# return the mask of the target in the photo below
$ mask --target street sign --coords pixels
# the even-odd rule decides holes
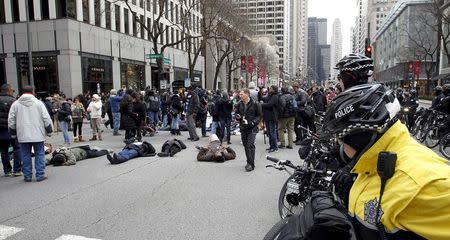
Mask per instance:
[[[171,60],[168,58],[164,58],[163,61],[164,64],[170,65]]]
[[[194,82],[199,82],[200,81],[200,77],[194,77]]]
[[[160,54],[145,54],[147,60],[148,59],[158,59],[162,57],[162,55]]]
[[[167,81],[165,80],[160,80],[160,89],[166,89],[167,87]]]

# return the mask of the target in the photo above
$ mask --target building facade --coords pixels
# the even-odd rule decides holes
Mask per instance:
[[[164,56],[164,81],[158,81],[158,69],[154,57],[153,44],[150,40],[150,34],[144,26],[151,26],[155,17],[159,12],[156,0],[130,0],[131,12],[124,1],[104,0],[30,0],[29,11],[33,58],[34,85],[37,92],[50,94],[61,91],[68,96],[75,96],[84,91],[91,91],[92,93],[107,92],[112,88],[125,87],[140,90],[148,86],[160,89],[184,87],[184,80],[189,77],[203,85],[204,59],[202,55],[195,67],[195,76],[188,76],[188,64],[186,41],[166,49]],[[3,0],[0,15],[0,31],[2,42],[0,46],[0,77],[3,75],[6,82],[17,88],[30,84],[27,71],[28,59],[25,0]],[[182,40],[182,33],[176,24],[185,8],[177,1],[167,0],[165,4],[170,11],[166,11],[159,24],[165,30],[158,39],[158,46]],[[202,17],[199,6],[192,9],[192,23],[189,27],[193,33],[200,33],[200,21]],[[136,18],[132,17],[135,12]]]
[[[438,47],[437,34],[426,22],[435,22],[435,17],[428,10],[432,0],[408,0],[398,2],[389,14],[374,37],[375,41],[373,42],[374,48],[373,56],[374,62],[374,79],[379,82],[383,82],[393,87],[412,88],[417,88],[421,96],[429,94],[431,86],[430,80],[436,71],[437,51]]]
[[[290,66],[289,67],[291,76],[297,76],[306,70],[307,64],[307,36],[308,30],[307,4],[308,4],[307,0],[291,0],[290,17],[291,17],[290,24],[290,32],[293,34],[290,34],[290,46],[291,52],[289,62]]]
[[[335,68],[336,64],[342,57],[342,46],[343,42],[342,35],[341,24],[340,19],[335,19],[333,23],[333,34],[331,38],[331,43],[330,64],[330,80],[337,80],[337,76],[338,72]]]
[[[327,19],[323,18],[318,18],[312,17],[308,19],[308,63],[307,61],[308,74],[307,78],[310,82],[318,84],[322,84],[329,78],[330,58],[330,45],[327,45]]]

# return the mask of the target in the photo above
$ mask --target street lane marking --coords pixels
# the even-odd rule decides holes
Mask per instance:
[[[22,228],[18,228],[12,227],[1,225],[0,226],[0,240],[3,240],[25,229]]]
[[[88,238],[82,236],[70,235],[63,235],[58,238],[54,240],[100,240],[102,239]]]

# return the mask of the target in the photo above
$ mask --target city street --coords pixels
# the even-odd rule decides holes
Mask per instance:
[[[240,136],[232,136],[232,146],[237,152],[238,159],[223,163],[211,163],[197,162],[195,145],[203,145],[207,143],[208,138],[203,138],[198,142],[187,141],[187,131],[180,137],[189,147],[172,158],[151,157],[134,159],[119,165],[111,165],[105,157],[96,158],[78,162],[75,166],[47,167],[46,171],[49,179],[42,182],[25,183],[22,177],[10,178],[0,177],[0,239],[14,240],[43,239],[209,239],[261,239],[274,223],[279,219],[277,205],[278,195],[282,185],[288,177],[287,173],[265,168],[268,163],[264,158],[266,154],[262,134],[258,134],[256,170],[252,172],[244,172],[245,156],[240,140]],[[104,140],[83,143],[116,151],[123,148],[122,137],[113,137],[110,129],[104,129]],[[153,144],[158,152],[165,140],[172,138],[168,132],[160,132],[154,137],[145,139]],[[297,150],[284,149],[273,156],[298,160]],[[48,139],[57,148],[63,142],[62,132]],[[89,136],[90,130],[88,124],[84,124],[85,136]]]

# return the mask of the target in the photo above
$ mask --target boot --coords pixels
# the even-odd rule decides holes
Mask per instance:
[[[81,135],[79,136],[78,137],[78,142],[84,142],[84,140],[83,140]]]
[[[181,135],[181,133],[179,129],[177,130],[176,131],[176,135]]]
[[[170,131],[171,135],[176,135],[176,130],[172,130]]]
[[[101,133],[98,133],[98,140],[101,141],[102,141],[102,138]]]
[[[75,143],[79,141],[79,137],[74,137],[73,142]]]
[[[94,134],[90,140],[89,138],[89,141],[93,141],[97,140],[97,136]]]

